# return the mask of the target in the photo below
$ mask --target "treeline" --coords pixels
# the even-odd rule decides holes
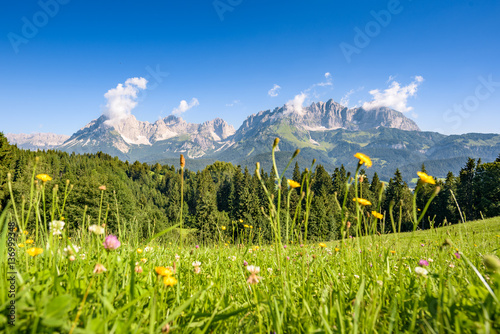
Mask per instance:
[[[107,189],[103,193],[103,213],[110,228],[115,228],[118,220],[126,226],[140,226],[131,232],[145,235],[162,230],[178,223],[181,203],[181,179],[179,166],[124,162],[103,153],[79,155],[56,151],[33,152],[19,149],[9,144],[0,132],[0,206],[5,207],[9,199],[7,184],[7,173],[11,174],[14,197],[18,207],[29,197],[31,180],[36,157],[39,157],[35,172],[49,174],[54,179],[47,183],[46,200],[49,207],[52,200],[52,191],[56,185],[59,193],[65,190],[67,179],[73,187],[65,208],[64,219],[74,229],[82,224],[85,210],[85,219],[95,223],[98,216],[101,197],[100,185],[105,185]],[[268,240],[272,239],[268,218],[268,200],[254,171],[224,162],[216,162],[197,172],[190,171],[187,165],[184,174],[184,198],[183,213],[186,238],[206,243],[218,240],[223,225],[225,229],[224,237],[237,239],[243,235]],[[450,172],[444,180],[437,180],[435,185],[425,184],[417,194],[417,207],[421,210],[438,185],[441,190],[430,206],[419,228],[428,228],[432,222],[437,226],[446,222],[451,223],[500,215],[500,155],[495,162],[483,163],[470,158],[457,177]],[[353,176],[343,166],[337,167],[331,175],[321,165],[313,166],[311,187],[314,194],[311,205],[308,229],[308,236],[312,239],[330,240],[339,237],[339,223],[341,219],[341,206],[346,195],[347,207],[352,218],[355,208],[353,187],[345,188]],[[384,185],[375,173],[371,180],[364,176],[365,171],[361,169],[360,186],[361,196],[372,203],[365,211],[379,210],[387,217],[384,226],[387,232],[392,230],[388,212],[392,206],[395,222],[401,221],[401,231],[413,229],[410,216],[413,192],[403,180],[401,173],[397,170],[389,182]],[[290,194],[290,213],[294,213],[300,198],[300,189],[290,189],[285,178],[278,184],[274,172],[261,170],[261,175],[267,189],[275,193],[280,185],[285,200]],[[296,163],[293,169],[293,180],[300,183],[307,171]],[[303,214],[297,219],[296,234],[299,238],[304,230]],[[287,201],[282,200],[281,205],[285,216]]]

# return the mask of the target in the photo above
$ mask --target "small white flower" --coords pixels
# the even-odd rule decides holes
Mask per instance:
[[[195,267],[199,267],[201,264],[201,262],[197,261],[195,261],[191,264]]]
[[[450,268],[454,268],[456,266],[452,263],[450,263],[449,266]]]
[[[426,276],[428,273],[429,272],[425,269],[421,267],[416,267],[415,269],[415,273],[422,276]]]
[[[271,268],[267,268],[268,273],[271,274],[272,274],[273,269]]]
[[[175,258],[177,261],[180,259],[180,256],[177,254],[176,253]]]
[[[360,278],[359,275],[354,275],[355,278],[359,279]]]
[[[253,274],[256,274],[260,272],[260,267],[255,266],[251,265],[249,265],[246,267],[249,272]]]
[[[427,262],[428,261],[429,262],[433,262],[433,259],[432,258],[428,258]]]
[[[148,252],[152,250],[153,250],[153,248],[148,246],[144,248],[144,252]]]
[[[70,257],[69,255],[69,260],[71,261],[75,261],[76,257],[75,259],[75,256],[71,255]]]
[[[69,254],[72,255],[79,252],[80,248],[78,246],[74,245],[69,245],[69,246],[64,248],[63,251],[65,254]]]
[[[235,261],[236,260],[236,256],[229,256],[228,259],[232,261]]]
[[[94,225],[96,224],[89,226],[89,231],[92,232],[97,235],[101,235],[104,234],[105,231],[103,227],[98,225]]]
[[[383,286],[383,281],[379,280],[376,281],[377,283],[378,284],[381,286]]]
[[[81,259],[84,260],[86,258],[86,254],[85,253],[81,253],[83,254],[80,254]]]
[[[64,221],[51,221],[53,222],[49,222],[49,227],[53,234],[54,235],[61,235],[64,227],[65,223]]]

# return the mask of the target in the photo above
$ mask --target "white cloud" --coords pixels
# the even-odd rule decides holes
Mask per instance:
[[[239,100],[235,100],[231,103],[227,103],[226,106],[227,107],[232,107],[241,103],[241,101]]]
[[[287,114],[295,112],[295,113],[302,114],[303,112],[303,106],[304,102],[307,97],[307,93],[302,92],[301,93],[295,96],[293,100],[288,101],[286,104],[286,111],[285,113]]]
[[[174,108],[172,112],[173,115],[179,115],[194,107],[199,105],[199,102],[197,98],[192,98],[191,102],[189,104],[186,100],[182,100],[177,108]]]
[[[121,120],[131,115],[131,111],[136,107],[138,101],[136,101],[139,90],[146,89],[147,81],[145,78],[134,77],[126,80],[124,85],[120,83],[117,87],[109,90],[104,96],[107,100],[106,107],[103,113],[108,119],[105,123],[110,125],[114,125]]]
[[[392,81],[387,89],[380,91],[379,89],[371,90],[369,93],[373,96],[373,100],[370,102],[365,102],[362,107],[366,110],[375,109],[381,107],[386,107],[394,109],[401,112],[407,112],[412,110],[413,108],[407,105],[408,98],[413,96],[417,93],[418,87],[424,80],[422,76],[416,76],[413,82],[406,86],[401,86],[397,81]]]
[[[341,98],[340,103],[342,106],[349,107],[350,97],[355,91],[356,90],[352,89],[349,91]]]
[[[272,97],[274,97],[278,96],[278,92],[281,87],[279,86],[280,85],[274,84],[273,88],[272,88],[268,91],[268,95]]]

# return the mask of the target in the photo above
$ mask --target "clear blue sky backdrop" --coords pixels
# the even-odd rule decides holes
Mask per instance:
[[[62,0],[54,17],[39,13],[44,10],[38,1],[6,1],[0,14],[0,131],[17,133],[50,132],[69,135],[100,115],[106,103],[104,93],[130,77],[144,77],[149,80],[148,89],[140,93],[137,107],[131,112],[140,120],[153,122],[160,117],[168,116],[181,100],[199,99],[199,105],[181,114],[187,121],[199,123],[219,116],[238,128],[247,115],[282,105],[315,84],[326,81],[324,74],[330,71],[333,86],[316,86],[309,93],[304,104],[332,98],[339,102],[350,90],[354,90],[349,103],[351,107],[371,100],[370,89],[387,89],[390,75],[403,86],[410,84],[417,75],[424,78],[417,91],[406,103],[414,109],[404,114],[416,121],[423,130],[451,133],[480,132],[500,132],[500,19],[500,2],[495,0],[447,1],[401,0],[389,23],[383,26],[377,23],[371,12],[391,9],[395,1],[338,1],[324,0],[302,1],[225,0],[189,1],[99,1]],[[364,32],[368,26],[373,28],[368,45],[355,44],[356,28]],[[358,48],[348,63],[341,49],[341,42]],[[39,24],[37,33],[27,35],[23,28],[27,21]],[[148,72],[157,68],[169,75],[158,80]],[[267,92],[277,83],[281,88],[277,97],[271,97]],[[11,41],[13,34],[26,39],[15,48]],[[480,77],[494,82],[485,86]]]

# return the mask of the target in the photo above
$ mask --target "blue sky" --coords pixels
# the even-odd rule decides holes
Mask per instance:
[[[129,86],[138,98],[127,97],[134,104],[126,109],[140,120],[152,122],[175,112],[189,122],[201,122],[220,116],[237,128],[248,115],[294,101],[306,105],[314,101],[341,100],[350,107],[387,105],[398,108],[425,130],[445,133],[500,132],[500,46],[498,34],[500,30],[500,2],[494,0],[448,1],[401,0],[379,1],[336,1],[326,0],[302,1],[221,0],[195,1],[105,1],[44,0],[38,1],[9,2],[0,15],[0,100],[1,116],[0,131],[16,133],[50,132],[69,135],[109,110],[109,100],[104,95],[131,78],[144,78],[148,81],[145,90],[136,85]],[[270,90],[276,85],[280,86],[273,95]]]

